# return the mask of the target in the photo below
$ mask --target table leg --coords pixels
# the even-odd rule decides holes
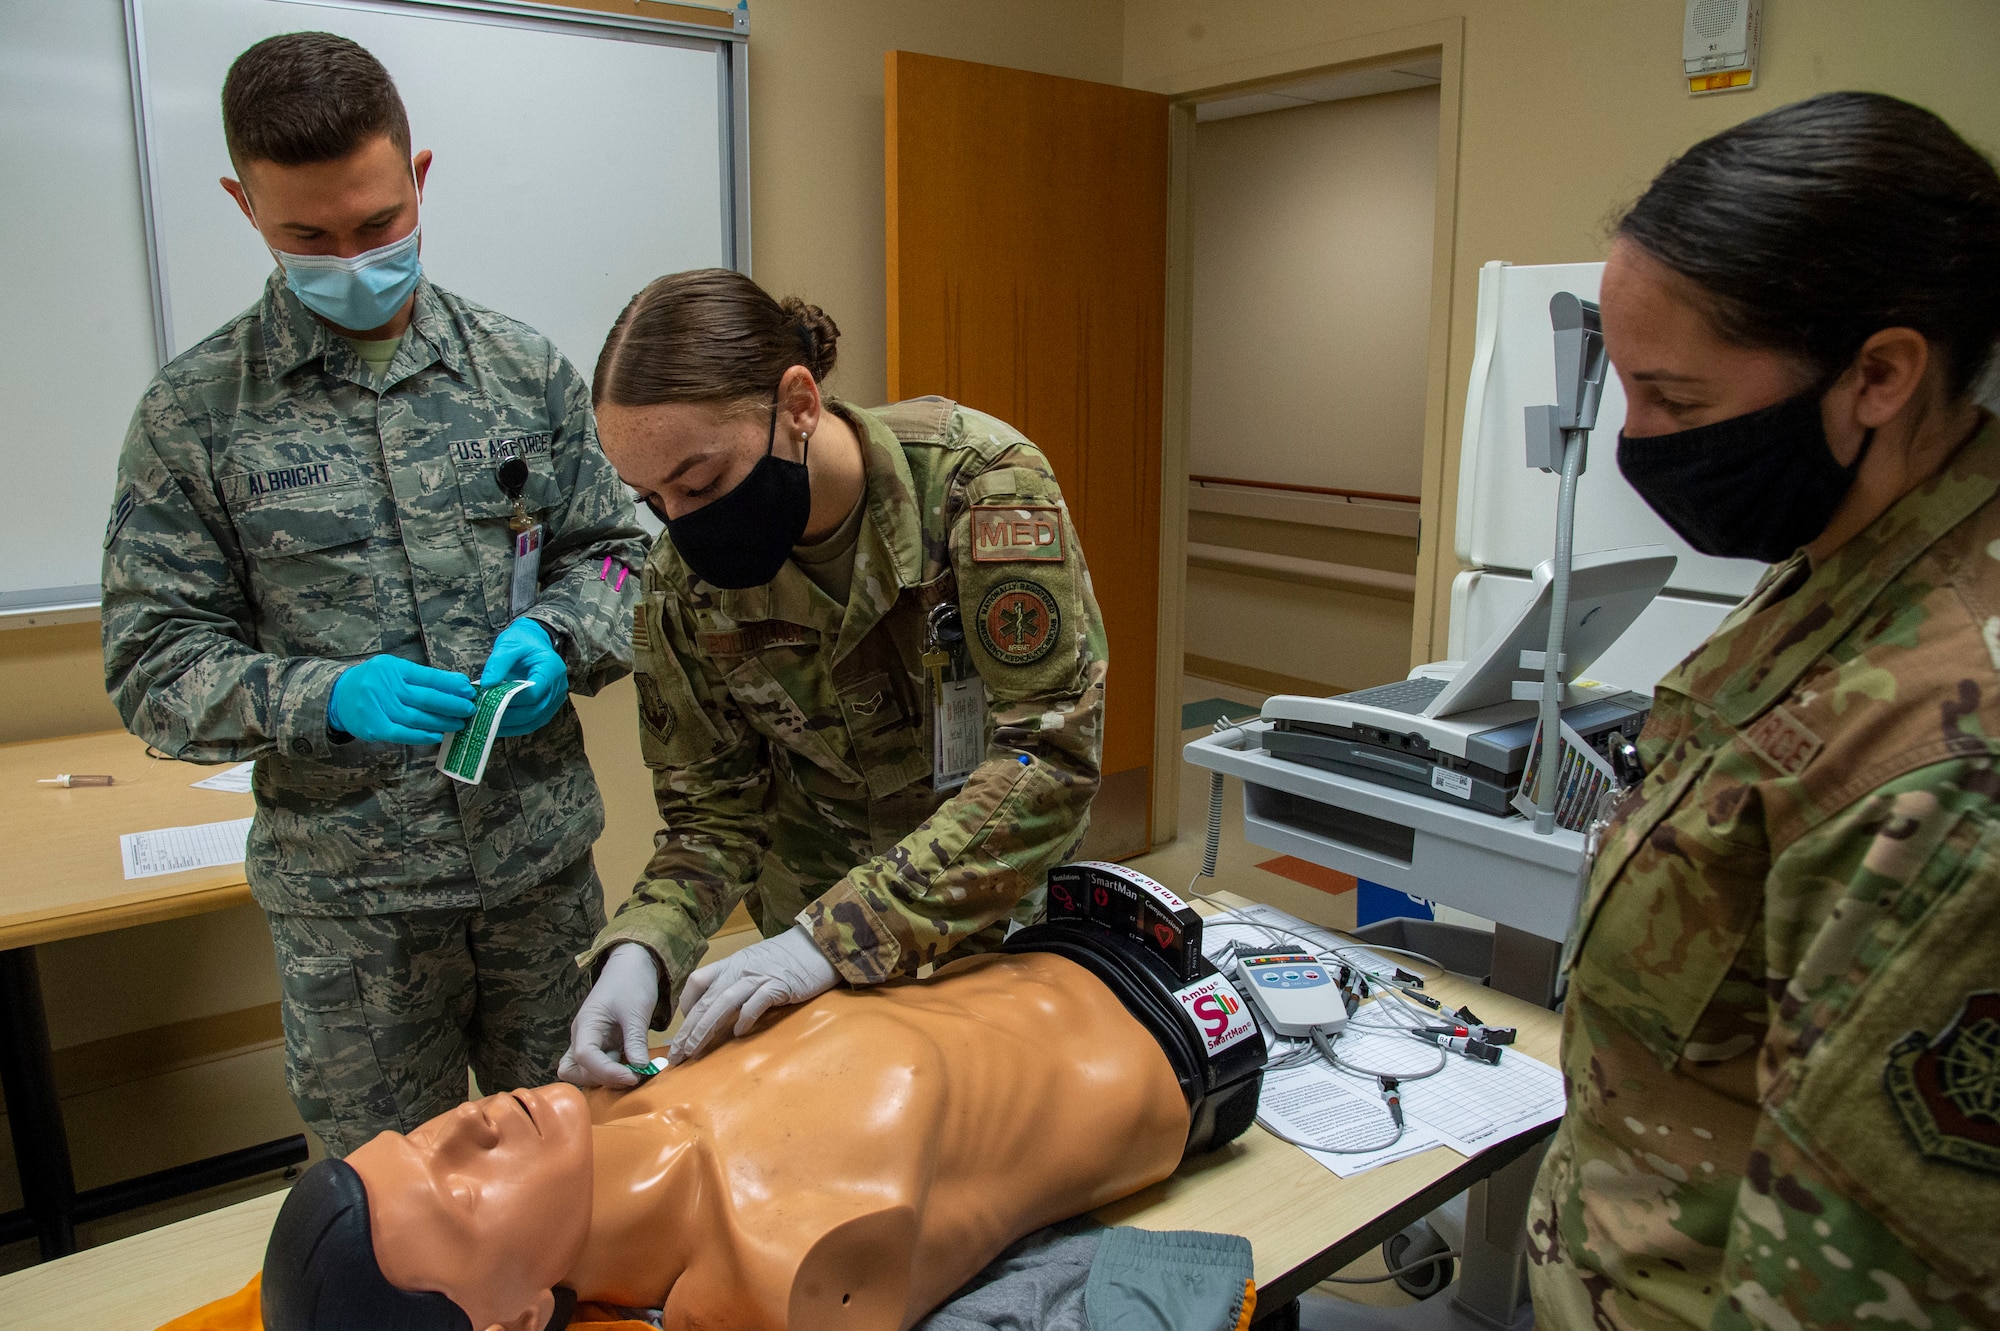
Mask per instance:
[[[1498,1331],[1532,1324],[1526,1271],[1527,1215],[1534,1184],[1547,1144],[1546,1138],[1524,1154],[1473,1186],[1468,1195],[1461,1272],[1452,1300],[1455,1309]]]
[[[44,1261],[76,1251],[74,1227],[75,1190],[70,1153],[57,1090],[38,968],[32,946],[0,951],[0,1087],[4,1087],[17,1170],[27,1212]]]

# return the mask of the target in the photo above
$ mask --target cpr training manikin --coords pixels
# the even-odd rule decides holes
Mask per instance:
[[[775,1331],[902,1331],[944,1301],[1019,1237],[1136,1192],[1169,1175],[1188,1151],[1208,1149],[1242,1132],[1255,1112],[1256,1081],[1206,1093],[1156,995],[1137,996],[1119,961],[1087,938],[1032,951],[1037,927],[1004,953],[967,958],[925,980],[828,993],[770,1019],[749,1036],[622,1091],[550,1085],[465,1104],[406,1133],[384,1132],[342,1161],[321,1161],[293,1188],[273,1233],[263,1272],[263,1322],[268,1331],[341,1331],[361,1327],[535,1331],[565,1326],[577,1301],[659,1312],[662,1327]]]

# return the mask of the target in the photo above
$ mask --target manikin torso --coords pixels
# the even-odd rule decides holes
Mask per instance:
[[[1099,981],[1072,963],[1047,954],[976,957],[947,968],[950,985],[914,983],[828,993],[754,1033],[626,1092],[591,1091],[594,1187],[590,1237],[566,1284],[586,1300],[663,1309],[666,1331],[898,1331],[931,1310],[1020,1235],[1127,1195],[1168,1175],[1179,1161],[1189,1125],[1185,1101],[1158,1043]]]

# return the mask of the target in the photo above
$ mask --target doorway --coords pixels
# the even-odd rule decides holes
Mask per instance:
[[[1442,23],[1413,43],[1411,29],[1345,44],[1352,58],[1204,88],[1192,74],[1176,92],[1174,242],[1169,268],[1167,471],[1187,478],[1182,502],[1167,509],[1186,523],[1184,539],[1181,597],[1162,618],[1179,620],[1185,674],[1259,698],[1276,692],[1338,693],[1399,679],[1430,653],[1431,588],[1452,523],[1437,520],[1444,441],[1460,31]]]

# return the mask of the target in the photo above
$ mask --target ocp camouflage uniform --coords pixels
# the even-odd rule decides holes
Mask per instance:
[[[1048,461],[1004,423],[936,397],[868,411],[837,404],[862,440],[867,491],[848,604],[840,607],[791,561],[768,586],[720,591],[695,578],[664,538],[647,562],[634,636],[643,746],[664,823],[644,879],[581,962],[587,967],[620,940],[647,945],[667,976],[657,1023],[737,901],[745,899],[766,937],[802,923],[849,984],[874,984],[947,956],[996,946],[1009,917],[1028,921],[1043,911],[1043,876],[1080,845],[1100,776],[1106,642],[1081,550]],[[989,703],[984,759],[959,791],[933,789],[931,681],[921,661],[928,612],[956,604]]]
[[[1537,1321],[1551,1327],[1908,1327],[1931,1331],[2000,1322],[2000,761],[2000,436],[1992,420],[1944,469],[1815,569],[1801,554],[1773,569],[1712,637],[1661,682],[1640,750],[1650,772],[1611,830],[1593,872],[1563,1021],[1568,1113],[1542,1168],[1529,1228]]]
[[[459,1000],[424,985],[464,985],[472,970],[417,961],[406,985],[366,972],[381,955],[381,916],[438,914],[470,922],[443,943],[465,953],[480,930],[504,938],[503,951],[535,947],[533,922],[516,919],[502,927],[510,903],[554,892],[544,913],[567,920],[582,911],[584,935],[603,918],[588,853],[604,822],[575,710],[566,704],[539,732],[498,741],[479,787],[447,781],[435,768],[436,749],[336,739],[326,720],[334,681],[346,666],[383,651],[476,678],[509,618],[512,505],[494,477],[499,460],[519,454],[529,465],[524,503],[546,525],[539,596],[530,613],[552,631],[576,692],[591,693],[630,669],[630,587],[620,589],[618,569],[644,553],[629,496],[596,444],[587,387],[549,341],[520,324],[423,282],[411,322],[385,374],[377,379],[346,340],[311,317],[275,273],[260,303],[166,366],[148,387],[121,451],[118,491],[105,539],[103,637],[108,688],[129,728],[167,754],[212,763],[253,760],[256,805],[245,870],[278,948],[292,1078],[302,1114],[339,1151],[383,1127],[413,1126],[434,1111],[383,1084],[409,1083],[394,1065],[429,1037],[411,1029]],[[566,1043],[566,1023],[583,994],[568,960],[579,925],[549,929],[537,962],[495,969],[462,1029],[490,1090],[517,1075],[507,1069],[532,1064],[546,1080]],[[466,1053],[459,1047],[456,1098],[463,1094]]]

